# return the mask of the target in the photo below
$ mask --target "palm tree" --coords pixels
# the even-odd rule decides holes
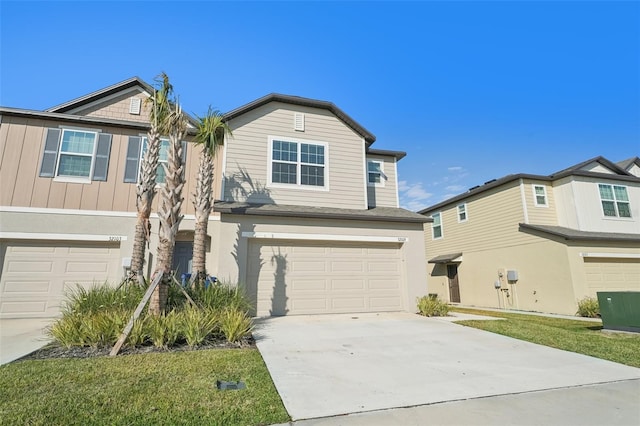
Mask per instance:
[[[193,203],[195,210],[195,225],[192,270],[194,282],[202,284],[206,278],[206,242],[209,218],[212,207],[213,196],[212,185],[214,170],[214,160],[219,147],[223,144],[225,134],[232,134],[221,113],[217,110],[212,110],[210,106],[207,113],[204,117],[198,117],[198,124],[194,142],[201,147],[197,180]]]
[[[182,141],[186,131],[186,120],[180,106],[176,104],[169,114],[166,122],[169,138],[168,160],[166,164],[161,164],[164,168],[166,177],[165,182],[160,191],[161,198],[158,213],[160,222],[159,235],[159,241],[157,251],[157,262],[155,274],[163,274],[163,279],[155,290],[150,299],[149,312],[154,315],[158,315],[165,310],[167,300],[169,280],[171,279],[171,272],[176,234],[183,217],[180,213],[183,201],[182,192],[185,183],[184,168],[182,157]]]
[[[131,264],[131,270],[140,284],[144,284],[143,266],[145,258],[145,248],[148,247],[151,225],[149,221],[152,203],[156,193],[156,183],[158,162],[160,153],[160,135],[166,132],[166,120],[170,110],[173,99],[173,88],[167,75],[163,72],[154,80],[160,84],[159,90],[154,90],[153,96],[147,99],[147,103],[150,104],[150,129],[147,135],[147,147],[141,162],[141,169],[136,189],[136,196],[137,218],[134,237]]]

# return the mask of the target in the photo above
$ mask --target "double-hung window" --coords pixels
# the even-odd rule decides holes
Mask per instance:
[[[464,203],[457,206],[458,220],[458,222],[466,222],[467,220],[467,205],[468,204]]]
[[[39,176],[67,179],[71,182],[105,181],[107,177],[111,140],[111,135],[96,130],[65,128],[49,128],[46,132],[44,151]]]
[[[371,160],[367,160],[367,182],[369,186],[384,186],[385,181],[384,179],[385,177],[383,169],[383,164],[381,161]]]
[[[548,207],[547,200],[546,190],[545,186],[541,185],[533,185],[534,201],[534,205],[537,207]]]
[[[437,212],[439,213],[435,213],[431,216],[433,220],[432,227],[432,235],[433,239],[438,239],[443,237],[443,229],[441,219],[441,213]]]
[[[626,186],[603,184],[599,184],[598,186],[603,212],[606,217],[614,217],[631,218],[631,213],[629,199]]]
[[[325,143],[289,140],[282,138],[271,138],[270,179],[270,184],[278,184],[293,185],[301,187],[322,188],[326,188],[326,160],[327,148]]]
[[[163,164],[168,164],[168,152],[170,144],[169,140],[161,137],[160,142],[160,146],[158,162],[156,180],[156,184],[161,184],[165,183],[166,178],[165,174],[165,170]],[[142,137],[142,148],[140,153],[140,157],[139,164],[141,165],[145,154],[148,148],[148,144],[147,137]]]

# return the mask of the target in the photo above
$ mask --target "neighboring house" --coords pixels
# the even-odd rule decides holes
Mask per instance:
[[[406,153],[372,149],[376,137],[331,103],[298,97],[270,94],[224,115],[233,133],[217,156],[214,180],[216,201],[209,225],[208,271],[224,281],[242,285],[255,305],[257,315],[265,315],[414,310],[416,297],[426,293],[423,224],[430,219],[398,207],[397,163]],[[136,217],[135,197],[136,181],[148,131],[148,110],[144,101],[154,89],[139,79],[133,78],[44,111],[0,107],[0,266],[0,318],[56,315],[64,290],[77,283],[89,285],[96,281],[120,282],[129,265]],[[184,219],[176,242],[174,265],[177,274],[189,272],[194,225],[193,197],[200,148],[187,144],[185,151]],[[158,223],[154,213],[146,273],[151,272],[156,251]]]
[[[465,193],[424,209],[420,213],[433,219],[431,226],[425,226],[425,240],[429,271],[429,291],[450,302],[477,306],[575,315],[578,300],[588,296],[594,297],[597,291],[640,290],[640,159],[635,157],[616,164],[602,157],[597,157],[548,176],[525,174],[510,175],[473,188]]]

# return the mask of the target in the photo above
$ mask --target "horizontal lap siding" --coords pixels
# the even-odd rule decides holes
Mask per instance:
[[[555,197],[554,189],[550,182],[524,180],[525,197],[529,222],[530,224],[545,225],[558,225]],[[544,186],[546,190],[547,200],[547,207],[537,207],[535,204],[535,197],[533,185]]]
[[[386,207],[398,207],[397,188],[397,174],[396,165],[394,158],[378,156],[367,155],[367,160],[383,161],[383,169],[384,173],[387,177],[384,186],[367,186],[368,200],[369,206]]]
[[[324,142],[328,144],[328,162],[329,191],[291,188],[268,188],[268,196],[254,197],[250,201],[274,202],[279,204],[306,205],[360,209],[365,207],[364,175],[363,166],[363,139],[332,114],[323,110],[288,105],[277,103],[271,103],[230,121],[234,136],[227,142],[225,178],[229,179],[243,168],[256,187],[266,187],[268,180],[269,136]],[[293,121],[294,111],[305,113],[305,132],[293,131]],[[237,195],[232,193],[231,185],[226,185],[224,199],[242,201]],[[249,184],[245,182],[243,186],[249,190]]]
[[[136,211],[135,201],[136,185],[123,182],[126,152],[129,136],[137,136],[141,133],[136,130],[125,130],[102,125],[82,126],[83,128],[96,129],[112,135],[107,181],[93,181],[89,183],[72,183],[56,181],[55,178],[45,178],[39,176],[45,134],[47,128],[59,128],[60,122],[2,116],[0,143],[3,147],[0,168],[0,180],[3,184],[0,193],[0,205],[7,206],[114,211]],[[188,154],[185,174],[188,180],[183,190],[183,213],[193,214],[193,207],[191,201],[196,179],[199,149],[189,143],[187,149]],[[153,212],[157,210],[158,194],[154,202]]]
[[[468,220],[462,223],[458,223],[457,214],[457,203],[441,210],[442,216],[444,238],[437,240],[432,239],[431,224],[425,225],[425,234],[427,251],[429,258],[443,254],[461,252],[472,252],[513,246],[535,241],[536,238],[518,231],[518,224],[524,222],[520,191],[518,182],[513,182],[485,192],[476,197],[471,197],[466,200]]]
[[[78,110],[72,113],[83,116],[98,117],[121,120],[149,123],[149,118],[150,106],[144,103],[148,96],[139,92],[134,93],[126,93],[114,99],[110,99],[98,104]],[[140,113],[139,115],[129,113],[131,98],[137,98],[141,100]]]

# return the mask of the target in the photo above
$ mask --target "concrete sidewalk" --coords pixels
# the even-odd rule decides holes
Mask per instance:
[[[46,328],[56,318],[39,318],[31,319],[28,318],[24,319],[0,319],[0,365],[5,364],[20,358],[46,345],[50,340],[45,333]]]
[[[449,426],[465,425],[469,426],[500,425],[525,426],[578,426],[598,426],[605,425],[634,426],[640,424],[640,380],[632,380],[604,384],[575,387],[449,402],[405,408],[369,412],[291,422],[281,426],[291,425],[302,426],[384,426],[388,425],[419,426],[427,424]]]
[[[259,322],[253,335],[286,408],[293,420],[320,418],[356,413],[478,399],[640,379],[640,369],[574,353],[554,349],[451,323],[450,319],[428,318],[406,313],[272,317]],[[607,405],[597,405],[602,410],[614,409]]]

